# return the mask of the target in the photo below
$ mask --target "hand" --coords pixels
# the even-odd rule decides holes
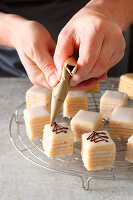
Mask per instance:
[[[62,30],[59,35],[57,44],[54,56],[54,60],[58,71],[58,78],[61,78],[62,69],[64,61],[69,57],[73,55],[74,51],[79,51],[79,57],[77,62],[78,64],[78,70],[76,74],[71,78],[70,82],[71,86],[76,86],[76,89],[80,88],[87,89],[90,85],[90,80],[96,80],[102,79],[106,79],[106,72],[114,65],[121,60],[124,54],[125,46],[125,41],[123,37],[121,28],[119,26],[115,21],[115,20],[103,12],[99,9],[95,9],[95,7],[91,6],[86,6],[77,13],[71,19]],[[91,86],[93,85],[91,81]]]
[[[23,21],[19,22],[17,27],[15,31],[14,30],[14,35],[12,41],[13,45],[16,49],[23,65],[24,66],[29,77],[32,83],[38,87],[43,87],[45,86],[50,88],[56,85],[58,81],[57,78],[56,73],[56,69],[55,65],[53,61],[53,56],[55,48],[55,44],[47,30],[44,27],[44,26],[37,22],[33,21],[21,20]]]

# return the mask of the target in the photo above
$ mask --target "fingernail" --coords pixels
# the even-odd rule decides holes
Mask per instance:
[[[57,78],[55,74],[52,74],[49,78],[49,83],[52,88],[56,83],[57,81]]]

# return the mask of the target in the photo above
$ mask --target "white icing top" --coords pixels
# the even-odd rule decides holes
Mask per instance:
[[[29,95],[29,93],[32,94],[30,93],[34,94],[45,95],[50,92],[51,92],[51,90],[45,87],[46,88],[37,88],[36,86],[32,86],[27,92]]]
[[[38,118],[50,116],[50,112],[43,106],[38,106],[40,107],[35,107],[26,109],[25,108],[24,113],[28,118],[29,120]]]
[[[98,146],[107,146],[111,144],[114,144],[115,145],[108,132],[106,131],[95,131],[98,133],[105,133],[105,135],[103,134],[101,134],[102,136],[107,136],[108,138],[109,139],[104,138],[108,141],[107,143],[104,139],[104,141],[100,141],[96,143],[94,141],[90,141],[90,139],[87,140],[87,139],[93,132],[86,133],[82,135],[82,144],[84,145],[88,145],[85,147]],[[95,136],[95,138],[98,138],[98,136]]]
[[[104,94],[102,96],[100,100],[100,103],[107,102],[107,103],[116,104],[120,104],[124,103],[127,99],[128,98],[127,94],[117,91],[106,90]]]
[[[66,97],[66,98],[70,98],[81,97],[87,97],[86,93],[83,91],[69,91]]]
[[[90,128],[94,126],[101,118],[102,121],[102,114],[100,113],[95,112],[91,111],[80,110],[72,119],[71,121],[71,125],[73,123],[83,124],[82,125],[84,124],[85,126],[86,124],[90,126]]]
[[[124,122],[133,123],[133,108],[125,107],[118,107],[120,108],[115,108],[111,115],[110,121],[111,120],[120,122]]]
[[[47,135],[50,137],[54,137],[52,136],[57,137],[63,137],[61,136],[66,137],[68,137],[69,136],[74,138],[73,132],[71,130],[69,126],[65,123],[58,123],[58,125],[69,128],[66,130],[67,129],[63,129],[67,131],[66,133],[62,132],[56,134],[56,132],[54,131],[52,131],[54,127],[55,126],[51,126],[51,124],[46,124],[44,127],[44,133],[45,137]]]

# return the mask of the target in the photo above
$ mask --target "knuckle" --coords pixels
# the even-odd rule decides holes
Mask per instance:
[[[82,59],[83,58],[79,59],[79,61],[81,64],[81,68],[85,69],[85,71],[91,70],[90,69],[90,68],[93,64],[95,60],[95,55],[93,54],[87,55],[90,53],[87,53],[85,57]]]
[[[65,28],[64,27],[61,31],[60,35],[59,36],[67,37],[68,33],[69,33],[67,29]]]
[[[87,66],[92,66],[95,60],[96,59],[94,54],[93,54],[89,56],[87,60],[87,64],[86,62]]]
[[[123,36],[122,43],[121,47],[122,45],[122,51],[124,52],[126,47],[126,43],[124,38]]]
[[[124,40],[121,30],[120,31],[117,27],[114,32],[113,39],[114,37],[114,41],[115,43],[119,43],[119,42],[124,45],[123,39]]]
[[[116,63],[118,63],[124,56],[124,51],[123,51],[119,54],[119,58],[118,56]]]
[[[83,72],[78,75],[78,81],[81,82],[88,79],[89,73],[85,71],[83,74]]]
[[[99,33],[103,31],[106,25],[105,20],[101,19],[103,18],[98,18],[100,19],[97,19],[97,21],[95,25],[95,29],[97,33],[98,32]]]
[[[30,28],[31,29],[36,27],[36,25],[37,27],[39,23],[37,21],[31,20],[26,22],[28,23],[27,24],[28,28]]]
[[[31,42],[30,46],[28,48],[26,47],[25,51],[28,57],[34,60],[36,52],[36,48],[37,50],[35,42]]]
[[[65,38],[65,41],[68,37],[69,39],[70,33],[69,29],[68,29],[64,27],[61,31],[58,37],[59,38],[57,39],[62,41],[62,38],[64,40]]]
[[[41,69],[42,70],[46,77],[47,78],[51,75],[52,71],[51,68],[54,66],[50,63],[48,64],[44,64]]]
[[[92,74],[94,77],[98,77],[102,75],[105,68],[105,64],[101,62],[102,63],[98,63],[96,67],[95,65],[95,67]]]

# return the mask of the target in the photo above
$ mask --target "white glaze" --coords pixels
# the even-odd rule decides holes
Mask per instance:
[[[110,121],[111,120],[119,122],[122,122],[133,123],[133,108],[125,107],[118,107],[120,108],[115,108],[111,115]]]
[[[24,114],[26,117],[27,118],[30,120],[44,117],[50,116],[50,112],[43,106],[39,106],[39,107],[28,108],[24,110]]]
[[[120,105],[125,103],[127,100],[127,94],[117,91],[106,90],[104,94],[102,96],[100,100],[100,103],[104,103],[102,102],[107,103],[105,102],[112,104],[120,104]]]
[[[102,121],[102,114],[96,112],[81,110],[72,118],[71,123],[72,125],[72,123],[86,125],[91,127],[89,128],[96,126],[97,122],[101,121],[100,120]]]

